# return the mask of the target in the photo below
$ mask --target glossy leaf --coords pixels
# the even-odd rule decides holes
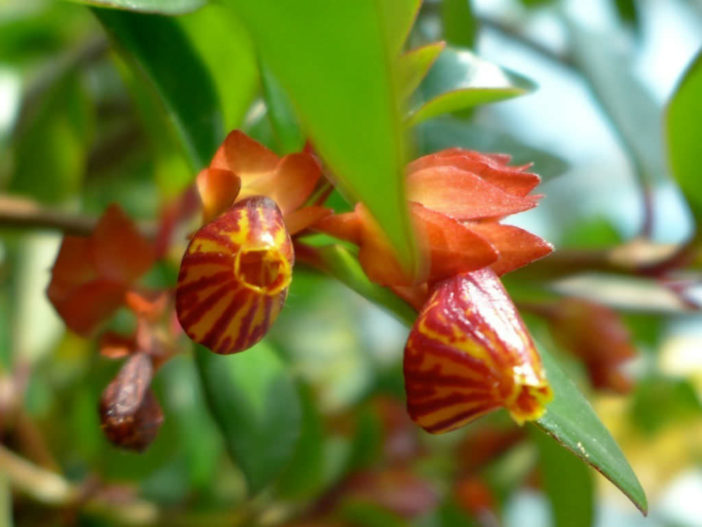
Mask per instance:
[[[480,58],[468,50],[457,48],[446,48],[438,58],[419,88],[423,103],[415,108],[409,119],[408,125],[413,125],[442,114],[466,109],[523,95],[535,89],[535,84],[526,78]]]
[[[380,2],[377,2],[378,8],[383,10],[383,21],[385,25],[389,47],[390,54],[396,54],[400,52],[410,32],[411,28],[421,6],[422,0],[384,0]]]
[[[263,94],[269,116],[277,142],[280,146],[279,153],[284,154],[300,151],[304,146],[305,138],[300,128],[290,101],[274,74],[264,63],[260,63],[261,79]]]
[[[229,131],[241,126],[245,116],[258,92],[259,86],[259,74],[254,47],[241,22],[230,9],[218,4],[209,4],[193,13],[178,17],[177,21],[187,34],[188,38],[208,72],[214,85],[224,123],[224,130]]]
[[[699,222],[702,218],[702,177],[700,177],[700,139],[702,135],[702,53],[700,53],[684,75],[673,96],[667,108],[665,129],[667,141],[669,161],[672,171]]]
[[[621,450],[615,441],[599,419],[589,403],[562,371],[553,357],[541,347],[540,351],[546,373],[555,395],[553,400],[547,407],[545,415],[535,423],[541,430],[552,437],[562,446],[568,449],[585,462],[591,465],[620,489],[642,513],[646,514],[648,506],[644,491]]]
[[[592,527],[594,516],[594,483],[590,469],[571,453],[564,449],[556,442],[546,435],[534,430],[533,437],[539,452],[539,463],[542,485],[550,503],[553,521],[553,527]]]
[[[410,97],[420,84],[426,74],[445,46],[442,42],[439,42],[426,45],[412,50],[400,56],[398,67],[398,76],[401,94],[404,99]]]
[[[241,469],[247,481],[249,493],[258,493],[280,475],[294,455],[301,427],[301,412],[299,396],[288,369],[270,346],[263,342],[244,353],[231,356],[219,356],[200,346],[195,349],[196,360],[208,404],[223,434],[227,447],[235,462]]]
[[[206,4],[208,0],[71,0],[75,2],[100,7],[125,10],[146,13],[151,13],[169,15],[175,15],[195,11]]]
[[[165,123],[173,128],[183,146],[188,159],[195,170],[207,164],[224,134],[222,118],[214,85],[205,65],[177,21],[173,19],[152,15],[137,14],[96,8],[94,12],[133,68],[143,74],[143,81],[152,87],[159,97],[168,118]]]
[[[388,33],[385,29],[386,10],[393,11],[387,4],[373,0],[359,0],[352,2],[321,2],[313,0],[286,1],[268,0],[253,2],[246,0],[229,0],[227,4],[233,7],[247,26],[264,60],[270,67],[291,99],[315,148],[329,165],[338,184],[347,195],[366,204],[387,234],[403,262],[409,264],[414,259],[414,243],[403,194],[404,143]]]
[[[474,48],[478,27],[471,4],[471,0],[443,0],[442,5],[442,16],[444,36],[448,43],[455,46],[459,46],[470,48]]]

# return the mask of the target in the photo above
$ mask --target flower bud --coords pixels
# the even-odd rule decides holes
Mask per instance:
[[[409,413],[413,420],[430,433],[440,433],[450,431],[498,407],[505,407],[517,423],[537,419],[545,412],[545,405],[552,399],[552,392],[545,377],[540,358],[521,318],[493,270],[487,269],[458,275],[439,284],[420,313],[412,329],[405,348],[404,363],[405,386]]]
[[[280,209],[271,199],[258,196],[243,199],[195,233],[182,260],[176,293],[176,310],[181,326],[191,339],[220,354],[235,353],[249,348],[263,338],[277,317],[283,306],[291,280],[294,257],[292,242],[286,230]]]
[[[102,428],[107,438],[114,444],[126,449],[142,451],[154,440],[163,421],[162,409],[149,387],[153,374],[153,367],[149,355],[140,351],[129,358],[113,381],[107,386],[102,395],[99,407]]]

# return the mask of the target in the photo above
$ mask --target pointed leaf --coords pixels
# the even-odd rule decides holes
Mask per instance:
[[[95,14],[134,69],[143,74],[143,80],[156,91],[168,117],[167,123],[172,127],[183,146],[189,160],[196,170],[207,164],[224,134],[221,114],[215,89],[207,69],[176,19],[104,9],[93,9]]]
[[[263,341],[246,352],[228,356],[216,355],[200,345],[195,349],[196,360],[208,404],[223,434],[229,452],[244,474],[251,494],[257,493],[279,476],[293,457],[300,432],[301,422],[301,409],[298,393],[287,368],[269,345]]]
[[[443,0],[442,5],[442,17],[445,39],[452,45],[473,48],[475,43],[478,27],[471,4],[471,0]]]
[[[366,204],[390,239],[402,262],[410,264],[414,258],[414,244],[403,189],[404,143],[395,84],[393,53],[389,48],[389,37],[385,20],[395,12],[390,5],[378,0],[356,0],[352,2],[321,2],[317,0],[299,0],[295,1],[263,0],[256,2],[245,0],[229,0],[227,4],[233,7],[247,26],[264,60],[290,97],[297,112],[316,149],[329,165],[339,185],[346,194]]]
[[[208,0],[72,0],[73,2],[101,7],[147,13],[151,13],[169,15],[175,15],[195,11],[206,4]]]
[[[669,163],[673,173],[699,222],[702,221],[702,179],[700,171],[700,142],[702,138],[702,51],[687,71],[675,92],[668,106],[666,116],[666,134],[667,138]]]
[[[535,423],[539,428],[584,461],[592,466],[619,488],[643,514],[647,514],[647,501],[644,491],[621,450],[615,441],[599,419],[589,403],[562,371],[553,357],[541,347],[540,351],[547,377],[553,389],[555,397],[547,407],[546,414]]]
[[[480,105],[499,101],[525,94],[535,89],[535,84],[526,78],[480,58],[468,50],[459,48],[445,48],[418,89],[424,102],[414,110],[409,119],[408,125],[413,125],[442,114],[470,108]]]
[[[400,90],[403,99],[410,97],[420,84],[422,80],[445,46],[444,42],[437,42],[420,47],[409,51],[401,56],[398,65],[398,71]]]
[[[594,516],[594,482],[590,469],[571,453],[561,447],[546,434],[539,433],[535,428],[531,436],[536,444],[539,454],[539,465],[543,488],[550,502],[554,527],[592,527]]]

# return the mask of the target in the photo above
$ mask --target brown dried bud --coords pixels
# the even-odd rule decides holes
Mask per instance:
[[[113,381],[107,386],[102,395],[99,408],[102,428],[107,438],[115,445],[127,449],[142,451],[154,440],[163,421],[163,414],[161,408],[150,387],[153,374],[153,365],[148,354],[141,352],[133,355],[128,359]]]

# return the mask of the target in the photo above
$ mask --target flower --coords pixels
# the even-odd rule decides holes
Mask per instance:
[[[176,312],[181,325],[191,339],[222,355],[246,350],[264,337],[282,309],[292,277],[294,254],[291,236],[306,229],[331,211],[317,204],[306,205],[320,181],[321,169],[315,157],[305,151],[280,157],[239,131],[232,131],[215,154],[210,166],[198,175],[196,184],[202,201],[205,225],[194,234],[182,260],[176,293]]]
[[[126,294],[134,282],[153,265],[155,258],[154,247],[139,231],[118,205],[110,205],[89,237],[65,236],[52,270],[52,275],[47,294],[54,307],[69,328],[78,334],[85,335],[90,333],[124,303]]]
[[[406,183],[411,215],[424,261],[423,271],[416,276],[410,276],[397,261],[387,240],[364,205],[358,204],[353,212],[324,217],[314,226],[319,230],[359,245],[359,260],[370,279],[379,284],[393,287],[395,291],[410,298],[415,307],[419,307],[428,294],[428,289],[417,298],[416,291],[403,290],[408,286],[415,287],[422,283],[431,284],[458,274],[490,266],[499,276],[551,253],[552,246],[537,236],[517,227],[498,223],[505,216],[535,207],[540,196],[528,194],[541,181],[538,175],[526,171],[528,166],[509,167],[509,156],[498,154],[486,154],[454,148],[419,158],[408,166]]]
[[[271,199],[259,196],[246,198],[232,206],[229,210],[201,228],[193,237],[182,260],[176,293],[176,311],[182,327],[191,339],[218,353],[227,354],[248,349],[265,335],[283,306],[292,277],[294,258],[292,243],[284,225],[281,211]]]
[[[517,423],[537,419],[545,412],[545,405],[552,399],[552,392],[547,382],[540,358],[521,318],[494,271],[485,269],[456,275],[438,284],[413,325],[405,348],[404,371],[408,411],[412,419],[428,432],[437,433],[450,431],[498,407],[505,407]]]

